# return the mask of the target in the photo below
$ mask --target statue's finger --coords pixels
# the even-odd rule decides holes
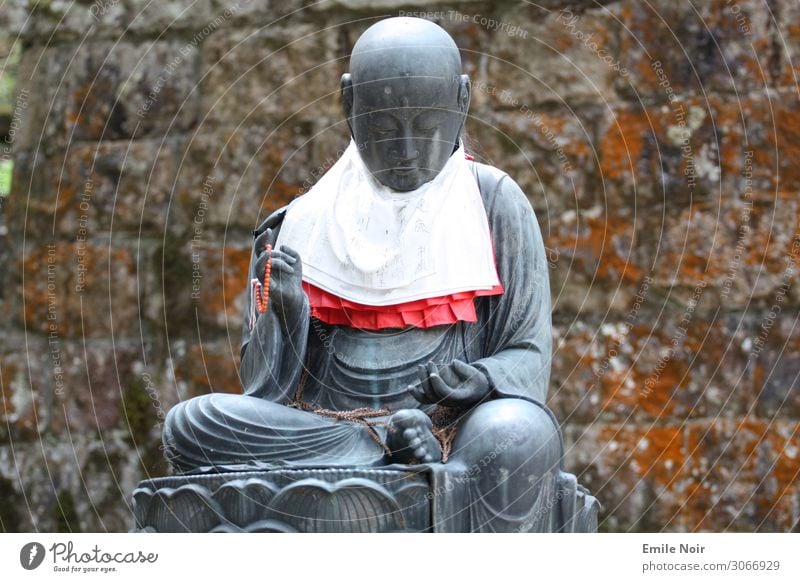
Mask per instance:
[[[419,459],[423,459],[428,453],[427,449],[425,446],[421,446],[414,451],[414,456]]]
[[[423,404],[427,403],[426,397],[424,392],[418,384],[408,386],[408,390],[414,399]]]
[[[470,365],[460,360],[454,360],[452,363],[452,368],[462,381],[472,378],[476,373],[476,369]]]
[[[434,403],[438,401],[438,398],[429,381],[430,376],[429,373],[429,366],[433,364],[430,362],[428,366],[420,364],[417,370],[418,376],[420,380],[419,385],[420,389],[424,397],[418,401],[425,403]]]
[[[294,274],[294,265],[288,264],[285,260],[277,258],[273,258],[271,268],[271,272],[274,273],[276,272],[283,273],[290,275]]]
[[[273,250],[270,256],[274,259],[281,259],[289,264],[293,265],[297,263],[297,259],[290,255],[281,251]]]
[[[438,367],[438,375],[443,379],[445,383],[452,387],[456,387],[461,383],[463,379],[455,372],[454,368],[450,365],[442,365]]]
[[[429,361],[426,366],[428,378],[429,378],[434,375],[438,376],[439,374],[439,370],[437,366],[433,361]]]
[[[281,245],[280,250],[281,251],[286,254],[292,257],[296,261],[300,260],[300,256],[298,252],[292,248],[286,245]]]
[[[427,382],[428,374],[427,370],[425,365],[419,364],[417,367],[417,375],[419,382],[418,384],[424,392],[424,387]]]
[[[434,403],[438,402],[440,398],[437,394],[431,382],[430,376],[429,375],[421,385],[421,387],[425,395],[426,402],[430,403]]]
[[[453,396],[455,391],[451,387],[446,384],[438,374],[434,374],[429,377],[429,382],[433,390],[437,397],[436,402],[442,403],[450,400]]]
[[[256,256],[261,256],[265,251],[267,243],[274,246],[274,231],[269,228],[255,238],[254,245]]]

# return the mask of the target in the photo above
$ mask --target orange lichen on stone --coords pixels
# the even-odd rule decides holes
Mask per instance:
[[[242,394],[242,388],[237,369],[238,355],[238,346],[229,347],[227,351],[223,349],[217,341],[211,344],[193,344],[188,351],[188,361],[184,364],[188,368],[185,379],[191,388],[193,396],[212,392],[221,393]]]
[[[195,244],[193,250],[202,268],[202,277],[197,284],[192,298],[199,301],[202,319],[223,326],[230,324],[232,319],[239,325],[243,305],[236,299],[243,296],[247,288],[247,278],[251,253],[251,247],[234,246],[222,247],[203,244]]]
[[[608,279],[617,282],[621,279],[626,282],[636,282],[643,274],[642,269],[634,263],[632,257],[635,246],[635,233],[633,225],[626,218],[610,216],[590,217],[579,217],[577,222],[562,223],[553,228],[545,244],[552,248],[557,248],[564,257],[558,259],[570,262],[570,267],[603,279]]]
[[[718,419],[690,426],[687,436],[687,453],[689,457],[690,475],[695,486],[686,501],[687,521],[698,530],[710,530],[757,531],[764,528],[771,530],[787,530],[792,526],[790,512],[786,509],[793,504],[793,497],[800,493],[797,480],[799,465],[796,451],[798,444],[797,423],[765,422],[755,419],[743,418],[739,419]]]
[[[606,179],[617,179],[635,172],[638,161],[641,156],[645,141],[645,136],[653,132],[653,128],[647,115],[642,110],[617,109],[611,124],[602,137],[600,143],[600,157],[602,177]]]
[[[766,434],[776,458],[772,470],[777,482],[777,495],[780,496],[800,493],[800,422],[788,422],[786,423],[775,423]]]
[[[137,262],[130,249],[126,247],[111,247],[106,243],[81,242],[73,243],[61,241],[32,248],[22,260],[21,268],[24,274],[24,310],[22,315],[28,328],[45,333],[55,332],[60,336],[111,336],[110,319],[113,311],[115,333],[119,334],[130,329],[137,321],[138,308],[137,295]]]

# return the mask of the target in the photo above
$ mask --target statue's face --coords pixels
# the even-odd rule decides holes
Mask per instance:
[[[403,192],[414,190],[434,178],[442,169],[453,152],[465,115],[458,109],[458,81],[452,78],[404,76],[392,79],[373,81],[355,86],[351,123],[353,137],[363,161],[374,177],[387,187]]]

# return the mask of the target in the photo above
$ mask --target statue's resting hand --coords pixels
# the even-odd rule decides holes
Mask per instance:
[[[419,365],[418,370],[419,382],[410,386],[409,390],[414,398],[422,404],[437,404],[442,406],[464,408],[476,404],[488,396],[491,391],[489,381],[485,374],[477,368],[459,360],[455,360],[451,363],[446,365],[438,365],[430,362],[426,365]]]
[[[280,249],[274,249],[276,235],[272,229],[268,229],[256,238],[254,245],[256,258],[255,267],[255,275],[263,286],[267,261],[271,260],[269,299],[270,304],[279,318],[293,318],[300,314],[305,298],[305,294],[302,288],[302,262],[299,254],[288,246],[282,245]],[[266,244],[273,246],[271,253],[266,252]]]

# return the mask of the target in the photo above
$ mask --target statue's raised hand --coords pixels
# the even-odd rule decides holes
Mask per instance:
[[[305,294],[302,288],[302,262],[298,253],[289,247],[282,245],[280,249],[273,248],[277,237],[273,229],[268,229],[256,238],[254,245],[256,258],[255,265],[255,275],[264,287],[267,261],[271,261],[269,288],[269,302],[279,317],[294,317],[300,314],[305,298]],[[266,248],[268,244],[273,247],[271,251],[267,253]]]
[[[438,365],[430,362],[426,365],[418,365],[419,382],[408,388],[415,399],[424,404],[437,404],[442,406],[463,408],[472,406],[487,397],[491,390],[488,378],[482,371],[475,367],[456,359],[452,363],[445,365]]]

